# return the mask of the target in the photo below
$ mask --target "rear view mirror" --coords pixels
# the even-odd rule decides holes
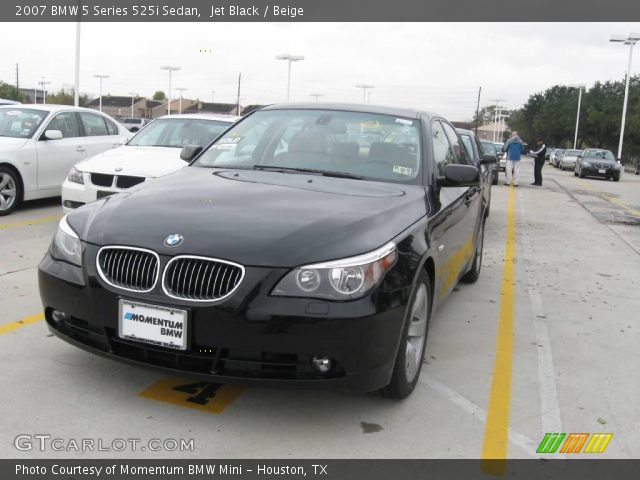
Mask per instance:
[[[44,139],[47,140],[60,140],[64,138],[62,132],[59,130],[46,130],[44,133]]]
[[[462,187],[467,186],[471,187],[480,185],[480,181],[479,170],[475,166],[467,165],[450,164],[445,166],[445,174],[444,178],[439,179],[441,186],[448,187],[458,186]]]
[[[185,161],[188,162],[192,161],[203,149],[203,146],[188,145],[183,147],[180,154],[180,158]]]
[[[497,156],[493,154],[483,154],[481,161],[480,159],[480,164],[488,164],[495,163],[499,160],[497,160]]]

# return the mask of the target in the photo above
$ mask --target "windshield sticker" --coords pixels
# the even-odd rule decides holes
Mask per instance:
[[[413,122],[414,121],[401,118],[396,118],[395,122],[401,124],[406,125],[413,125]]]
[[[224,144],[236,144],[240,142],[243,137],[239,136],[237,137],[225,137],[220,139],[217,143],[217,145]]]
[[[408,176],[413,176],[413,169],[411,168],[401,166],[397,165],[393,165],[393,173],[396,174]]]
[[[221,150],[232,150],[236,148],[238,144],[234,143],[220,143],[222,144],[217,144],[213,146],[214,149]]]
[[[7,111],[4,113],[8,116],[17,116],[21,114],[21,112],[19,111]]]

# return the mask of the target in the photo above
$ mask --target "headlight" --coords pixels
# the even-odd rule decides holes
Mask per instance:
[[[350,300],[364,296],[379,284],[383,276],[395,263],[397,256],[396,244],[391,242],[372,252],[354,257],[323,263],[304,266],[294,269],[283,278],[274,289],[272,294],[279,296],[310,297],[334,300]]]
[[[613,165],[613,169],[618,170],[622,167],[621,166],[620,163],[616,162]]]
[[[591,167],[591,164],[589,162],[583,161],[582,164],[583,162],[583,166],[590,167]]]
[[[53,258],[71,263],[78,266],[81,266],[81,243],[78,236],[69,225],[67,221],[67,215],[65,215],[60,222],[51,247],[51,254]]]
[[[81,184],[84,184],[83,172],[79,171],[76,167],[72,167],[67,177],[70,182]]]

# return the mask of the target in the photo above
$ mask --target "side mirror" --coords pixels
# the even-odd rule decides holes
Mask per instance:
[[[188,145],[183,147],[180,153],[180,158],[185,161],[188,162],[192,161],[204,148],[201,146]]]
[[[466,186],[471,187],[480,185],[480,177],[478,168],[474,166],[468,165],[450,164],[445,166],[445,176],[439,180],[440,185],[444,187],[464,187]]]
[[[498,161],[496,155],[492,154],[483,154],[481,161],[480,159],[480,164],[483,165],[495,163]]]
[[[46,130],[44,133],[44,139],[47,140],[60,140],[64,138],[62,132],[59,130]]]

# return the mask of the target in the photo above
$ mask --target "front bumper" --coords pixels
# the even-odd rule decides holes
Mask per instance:
[[[169,298],[160,291],[144,294],[122,291],[104,284],[90,264],[83,270],[55,260],[48,253],[39,266],[39,286],[47,323],[52,333],[74,345],[97,354],[136,365],[157,368],[173,374],[195,376],[211,382],[340,389],[361,392],[374,391],[388,384],[392,373],[412,287],[388,291],[377,291],[367,297],[347,302],[329,302],[318,300],[269,296],[269,292],[287,269],[247,268],[245,278],[234,294],[218,304],[201,304]],[[186,351],[174,350],[118,338],[118,304],[120,298],[188,310],[188,347]],[[314,368],[310,359],[315,355],[330,357],[333,363],[332,370],[323,374]],[[70,318],[56,321],[52,314],[54,310],[65,312]],[[97,249],[87,245],[88,250]]]
[[[604,168],[600,168],[593,166],[587,166],[583,165],[581,168],[581,172],[586,176],[596,177],[611,178],[619,178],[621,170],[610,167]]]
[[[79,184],[65,180],[62,186],[62,206],[65,213],[69,213],[86,204],[109,195],[120,193],[127,190],[111,187],[105,187],[93,185],[89,180],[90,174],[83,173],[85,184]]]

